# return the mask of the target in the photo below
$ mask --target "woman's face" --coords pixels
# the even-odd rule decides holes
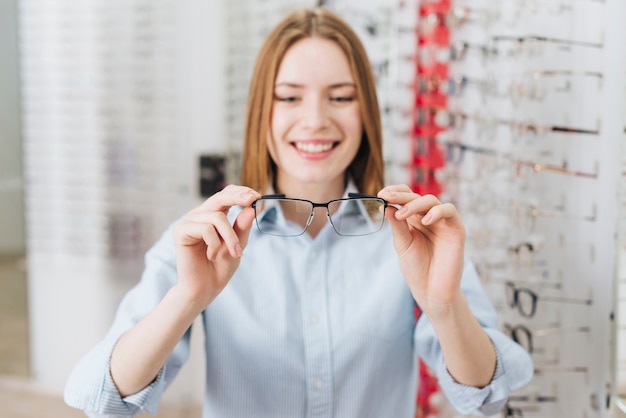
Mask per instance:
[[[305,38],[292,45],[287,51],[280,65],[275,84],[270,137],[268,141],[269,152],[277,167],[276,183],[281,192],[294,191],[303,186],[340,187],[343,192],[344,173],[359,149],[362,133],[362,123],[356,87],[347,59],[342,50],[334,42],[320,38]]]

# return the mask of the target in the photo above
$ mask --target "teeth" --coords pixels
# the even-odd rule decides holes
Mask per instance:
[[[318,143],[314,143],[296,142],[295,147],[299,150],[309,153],[319,153],[324,152],[330,150],[333,146],[332,142]]]

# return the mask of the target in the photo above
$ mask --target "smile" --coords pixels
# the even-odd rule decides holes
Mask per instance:
[[[327,141],[321,142],[310,142],[298,141],[293,143],[294,147],[298,150],[308,153],[321,153],[326,152],[332,149],[338,142],[331,142]]]

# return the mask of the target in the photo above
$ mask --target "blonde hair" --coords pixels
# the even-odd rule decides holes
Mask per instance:
[[[270,32],[260,50],[254,69],[249,91],[241,171],[241,183],[262,193],[267,190],[270,180],[275,178],[276,167],[269,154],[267,143],[270,126],[274,92],[274,84],[280,64],[287,50],[299,40],[310,37],[317,37],[333,41],[341,48],[347,58],[356,86],[363,124],[363,132],[360,148],[347,170],[360,192],[368,194],[376,194],[384,185],[384,167],[382,155],[382,130],[374,76],[366,51],[356,33],[337,15],[325,9],[317,8],[299,10],[291,13]]]

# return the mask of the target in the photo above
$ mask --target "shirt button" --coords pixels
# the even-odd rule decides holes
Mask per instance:
[[[323,385],[323,382],[319,379],[317,380],[316,380],[314,384],[316,389],[318,390],[322,389]]]
[[[316,251],[312,251],[310,254],[310,256],[311,260],[315,260],[318,256],[318,252]]]
[[[312,315],[310,318],[311,323],[313,324],[317,324],[319,321],[319,317],[316,315]]]

